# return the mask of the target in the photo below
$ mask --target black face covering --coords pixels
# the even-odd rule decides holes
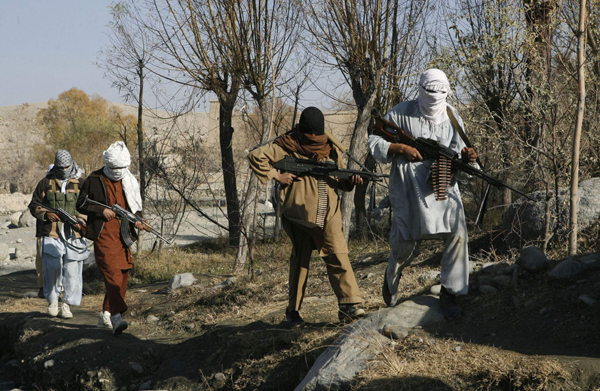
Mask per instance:
[[[69,175],[69,174],[71,171],[71,167],[63,168],[59,168],[55,166],[53,169],[53,172],[56,178],[60,180],[63,180],[68,179]]]

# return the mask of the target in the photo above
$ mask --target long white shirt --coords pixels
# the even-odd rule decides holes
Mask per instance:
[[[378,136],[370,135],[368,142],[368,146],[374,158],[380,163],[392,163],[389,186],[389,193],[394,219],[404,240],[420,240],[426,235],[432,235],[453,232],[460,220],[464,220],[463,206],[457,183],[449,188],[447,200],[439,201],[435,200],[432,186],[426,183],[433,160],[426,160],[422,162],[409,162],[403,154],[388,156],[390,143]],[[417,100],[399,103],[383,118],[399,126],[408,134],[414,137],[421,137],[433,139],[459,153],[466,146],[457,131],[453,127],[450,119],[436,125],[424,119],[420,114]],[[464,126],[462,120],[455,109],[449,106],[460,125]]]

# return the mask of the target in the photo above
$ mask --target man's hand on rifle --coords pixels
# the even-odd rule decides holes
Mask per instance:
[[[363,179],[358,175],[354,175],[349,178],[349,182],[354,186],[363,184]]]
[[[461,154],[463,162],[467,163],[471,163],[476,162],[478,156],[473,147],[466,147],[462,149]]]
[[[292,184],[292,182],[296,181],[300,181],[303,179],[291,173],[277,173],[273,178],[283,185],[288,185]]]
[[[103,216],[104,218],[107,222],[112,220],[112,219],[116,217],[116,213],[112,210],[108,208],[105,208],[103,211]]]
[[[46,219],[50,221],[51,222],[56,222],[60,221],[60,219],[58,215],[52,212],[46,212]]]
[[[81,219],[77,219],[79,223],[73,226],[74,229],[80,232],[81,232],[85,231],[86,227],[86,223],[85,220]]]
[[[398,154],[402,154],[410,161],[422,161],[423,157],[422,156],[417,149],[408,145],[400,143],[392,143],[389,148],[388,153]]]
[[[143,219],[143,223],[142,221],[136,221],[134,225],[136,227],[134,228],[140,229],[144,229],[144,223],[147,223],[147,220]]]

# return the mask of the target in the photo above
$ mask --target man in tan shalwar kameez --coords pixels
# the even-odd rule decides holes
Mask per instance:
[[[251,168],[263,184],[274,178],[282,184],[282,224],[293,245],[290,261],[289,282],[289,302],[286,312],[287,321],[292,328],[301,326],[304,322],[299,313],[305,293],[311,254],[315,248],[326,263],[330,283],[338,299],[339,307],[338,315],[341,322],[363,316],[365,311],[354,306],[363,301],[348,256],[348,249],[342,229],[342,222],[338,190],[351,191],[355,185],[363,182],[359,176],[354,176],[348,180],[338,180],[330,177],[324,178],[317,178],[310,176],[299,177],[290,173],[280,173],[271,165],[287,156],[320,161],[334,161],[343,169],[342,152],[324,135],[324,116],[318,108],[308,107],[302,113],[298,126],[292,132],[277,139],[273,143],[252,151],[248,156]]]

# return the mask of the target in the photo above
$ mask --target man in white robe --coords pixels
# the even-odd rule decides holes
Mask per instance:
[[[418,255],[421,239],[441,239],[446,242],[441,264],[441,277],[442,289],[440,299],[446,318],[460,317],[460,308],[456,300],[456,295],[465,295],[468,291],[469,270],[468,263],[468,237],[463,207],[457,183],[450,186],[447,199],[439,201],[435,199],[433,188],[427,181],[433,160],[425,160],[416,149],[406,144],[392,143],[373,133],[368,140],[369,149],[376,160],[381,163],[392,163],[389,186],[389,193],[393,216],[390,240],[391,251],[382,291],[386,304],[393,306],[397,302],[399,282],[404,268]],[[419,95],[417,100],[403,102],[395,106],[384,118],[400,127],[411,136],[429,138],[463,155],[465,161],[476,161],[476,154],[472,148],[467,148],[448,116],[447,110],[451,110],[459,126],[463,126],[462,120],[454,108],[446,103],[446,99],[451,90],[446,75],[441,70],[429,69],[421,75],[418,87]]]

